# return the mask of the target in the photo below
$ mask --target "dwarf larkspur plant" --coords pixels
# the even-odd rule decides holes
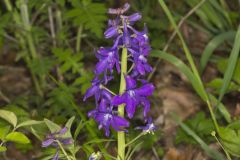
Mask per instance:
[[[108,13],[117,17],[108,21],[108,27],[104,34],[106,39],[113,38],[113,47],[102,47],[95,53],[99,61],[96,65],[95,72],[95,77],[92,81],[92,85],[86,92],[84,99],[84,101],[91,96],[95,96],[96,108],[88,113],[88,116],[94,119],[99,125],[99,129],[104,129],[106,137],[110,135],[110,125],[114,130],[118,131],[118,159],[124,159],[125,155],[125,133],[130,124],[124,117],[125,110],[129,119],[133,118],[137,108],[142,106],[144,118],[147,123],[148,120],[147,126],[139,127],[145,132],[152,132],[156,129],[148,115],[150,108],[150,103],[147,97],[152,95],[154,88],[153,84],[147,82],[144,78],[146,74],[152,71],[152,67],[147,63],[147,57],[151,49],[148,38],[146,24],[143,32],[140,32],[133,28],[134,23],[142,18],[141,13],[135,13],[129,16],[123,14],[131,7],[127,2],[123,8],[113,9],[109,9]],[[113,75],[114,70],[121,75],[119,95],[114,94],[113,92],[106,88],[107,83],[115,78]],[[120,57],[120,52],[121,54],[121,60]]]

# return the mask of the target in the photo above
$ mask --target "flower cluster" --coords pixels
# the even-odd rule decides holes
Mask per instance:
[[[84,98],[84,101],[91,96],[95,96],[96,105],[96,109],[89,112],[88,116],[95,119],[99,125],[99,129],[104,128],[106,137],[110,135],[110,126],[117,131],[127,131],[125,128],[129,126],[129,122],[125,119],[117,115],[117,109],[120,104],[125,104],[125,108],[128,118],[133,118],[135,112],[138,107],[143,107],[143,114],[146,121],[148,119],[147,114],[150,109],[150,103],[147,97],[152,95],[154,89],[154,85],[142,79],[146,74],[152,71],[152,67],[147,63],[147,57],[151,49],[147,33],[146,25],[143,31],[140,32],[133,28],[135,22],[141,19],[141,14],[135,13],[129,16],[123,14],[131,7],[127,2],[123,8],[113,9],[109,9],[108,13],[116,16],[116,18],[108,21],[108,27],[104,34],[106,39],[113,39],[113,47],[102,47],[95,53],[99,61],[96,65],[95,72],[95,77],[92,82],[92,86],[87,91]],[[126,89],[124,93],[117,96],[105,87],[113,78],[113,73],[115,69],[119,75],[121,71],[120,60],[119,55],[123,49],[127,50],[129,69],[126,75],[125,73]]]

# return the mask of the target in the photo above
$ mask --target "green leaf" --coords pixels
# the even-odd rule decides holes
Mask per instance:
[[[240,58],[238,58],[234,73],[233,74],[232,79],[238,83],[240,86]],[[217,66],[217,67],[220,72],[224,74],[226,71],[226,70],[228,63],[229,60],[227,59],[220,59],[219,61],[218,59]],[[230,89],[231,87],[231,83],[229,87]]]
[[[173,114],[172,115],[175,120],[187,134],[196,140],[201,147],[207,154],[209,156],[214,159],[219,160],[224,160],[223,155],[215,150],[209,147],[196,133],[185,124],[181,122],[181,121],[177,115]]]
[[[30,141],[23,133],[19,132],[12,132],[8,134],[5,138],[6,141],[10,141],[23,144],[27,144],[31,142]]]
[[[218,93],[219,94],[221,88],[224,82],[223,83],[223,79],[217,78],[214,79],[206,84],[206,86],[212,88],[210,89],[215,89],[214,92],[214,93]],[[240,86],[239,86],[233,82],[230,82],[229,88],[226,90],[226,93],[234,91],[237,91],[240,87]]]
[[[57,132],[61,130],[61,127],[57,124],[47,119],[44,119],[44,121],[46,124],[48,128],[51,132],[52,133],[53,133]]]
[[[70,118],[65,125],[65,128],[66,126],[68,130],[67,131],[64,135],[64,137],[69,137],[67,138],[71,137],[72,139],[71,128],[72,124],[75,118],[74,116]]]
[[[227,122],[230,123],[231,121],[231,115],[226,108],[223,103],[219,102],[221,103],[219,103],[216,97],[211,94],[209,94],[210,100],[213,104],[212,106],[216,106],[219,108],[217,108],[221,113]],[[218,103],[218,107],[217,105]]]
[[[11,127],[9,126],[3,126],[5,127],[0,127],[0,140],[4,140],[5,136],[9,133]]]
[[[44,123],[43,121],[29,120],[27,121],[25,121],[19,124],[18,124],[16,128],[18,128],[22,127],[35,125],[39,124]]]
[[[78,124],[78,125],[74,133],[74,140],[76,140],[81,130],[86,124],[88,122],[83,123],[83,120],[81,120]]]
[[[0,152],[5,152],[7,149],[5,146],[0,146]]]
[[[17,119],[16,115],[12,112],[5,110],[0,110],[0,118],[1,118],[5,120],[11,124],[15,127],[17,124]]]
[[[225,32],[220,34],[216,36],[208,43],[203,52],[200,60],[200,67],[202,73],[204,69],[215,49],[224,42],[229,40],[233,40],[236,34],[236,31],[227,31],[229,32]]]
[[[233,155],[237,157],[240,157],[240,130],[234,130],[229,127],[220,127],[219,130],[219,135],[221,139],[220,138],[221,143],[226,151]]]
[[[239,26],[235,39],[232,51],[231,52],[228,62],[227,68],[224,74],[223,85],[221,88],[219,97],[218,98],[219,103],[222,99],[224,95],[230,84],[232,78],[234,74],[235,69],[237,65],[237,62],[240,51],[240,26]]]

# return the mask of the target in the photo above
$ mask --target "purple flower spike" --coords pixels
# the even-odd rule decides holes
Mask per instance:
[[[105,135],[108,136],[110,135],[110,126],[111,126],[117,131],[127,131],[123,129],[129,126],[129,122],[123,118],[115,115],[112,112],[112,110],[110,104],[104,99],[102,99],[98,107],[98,108],[93,110],[88,113],[88,116],[94,118],[99,124],[99,129],[100,129],[104,128],[105,132]]]
[[[151,50],[149,43],[148,32],[145,24],[143,32],[136,30],[133,26],[135,22],[139,21],[143,16],[139,13],[135,13],[128,16],[123,14],[131,7],[127,2],[122,8],[115,8],[117,9],[110,8],[108,11],[109,14],[116,15],[115,19],[108,20],[108,26],[104,33],[105,39],[113,38],[113,45],[110,47],[102,47],[97,51],[96,56],[98,59],[95,69],[95,77],[90,88],[85,92],[84,101],[91,96],[95,97],[96,108],[89,112],[88,111],[88,116],[94,119],[98,124],[99,129],[104,129],[106,137],[110,135],[110,127],[117,131],[128,131],[124,129],[129,126],[129,122],[123,117],[117,116],[117,106],[121,104],[125,104],[125,110],[129,118],[133,118],[135,111],[139,106],[143,106],[143,114],[145,119],[150,109],[150,103],[147,97],[152,95],[154,88],[153,84],[149,83],[143,79],[146,74],[152,71],[152,67],[148,64],[147,57]],[[109,81],[113,79],[114,71],[119,74],[121,73],[120,62],[120,53],[124,47],[127,51],[127,61],[129,65],[134,65],[130,72],[125,75],[126,84],[126,88],[124,93],[120,95],[116,95],[108,89],[106,87]]]
[[[136,108],[139,104],[142,104],[144,107],[145,112],[148,112],[149,108],[149,103],[146,97],[152,95],[154,88],[155,87],[151,84],[146,84],[139,88],[136,88],[136,82],[133,78],[129,76],[125,76],[126,84],[127,84],[126,91],[126,92],[119,96],[115,96],[112,101],[112,104],[115,105],[119,105],[123,103],[127,104],[126,105],[126,111],[129,118],[132,118],[135,112]],[[148,113],[144,113],[145,116]]]

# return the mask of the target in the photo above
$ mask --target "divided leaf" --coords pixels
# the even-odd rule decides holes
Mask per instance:
[[[80,73],[80,69],[83,67],[83,63],[79,62],[82,60],[83,56],[83,54],[81,53],[74,54],[71,49],[55,48],[53,48],[52,51],[57,59],[58,63],[60,63],[61,64],[60,69],[61,72],[64,73],[65,73],[70,70],[73,72],[71,73]]]
[[[104,24],[107,19],[106,12],[107,14],[107,10],[104,4],[98,3],[93,3],[89,1],[89,2],[78,4],[80,3],[74,3],[76,8],[73,9],[67,12],[66,17],[67,18],[73,18],[74,22],[77,26],[82,25],[84,25],[84,28],[90,30],[90,32],[94,33],[97,37],[101,37],[102,36],[102,32],[105,25],[106,24]]]

